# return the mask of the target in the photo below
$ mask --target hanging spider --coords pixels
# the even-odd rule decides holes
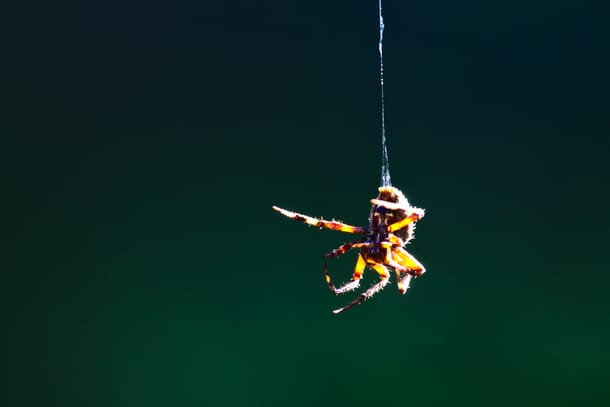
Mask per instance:
[[[324,258],[338,257],[351,249],[360,249],[356,265],[351,280],[338,288],[333,285],[326,262],[324,266],[325,278],[332,292],[336,295],[356,289],[359,285],[364,272],[367,266],[371,267],[380,275],[380,281],[372,286],[353,301],[345,306],[332,311],[336,314],[349,309],[370,298],[380,291],[388,284],[390,276],[389,268],[393,268],[396,274],[399,292],[406,294],[411,278],[421,276],[425,271],[424,266],[403,248],[414,236],[415,223],[424,216],[425,210],[411,206],[402,192],[393,186],[381,186],[379,190],[379,194],[376,199],[371,199],[372,208],[370,214],[368,228],[353,226],[336,221],[321,220],[274,206],[273,209],[290,218],[316,227],[342,231],[347,233],[364,234],[362,238],[345,244],[325,254]]]

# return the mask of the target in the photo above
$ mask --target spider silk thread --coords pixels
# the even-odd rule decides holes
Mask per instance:
[[[381,111],[382,155],[381,178],[381,186],[386,187],[391,186],[391,182],[389,164],[389,159],[387,149],[385,125],[385,103],[384,86],[383,63],[383,40],[384,22],[382,14],[382,0],[379,0],[378,4],[379,18],[379,41],[378,46],[380,61],[380,77],[381,99]]]

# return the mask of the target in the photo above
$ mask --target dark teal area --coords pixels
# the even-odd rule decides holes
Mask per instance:
[[[271,205],[364,226],[379,182],[381,160],[377,39],[377,2],[283,1],[252,2],[43,4],[6,10],[2,86],[2,142],[0,166],[3,257],[0,279],[2,406],[159,406],[466,405],[607,406],[610,357],[609,243],[610,57],[607,11],[582,2],[543,1],[385,2],[386,121],[392,181],[415,205],[428,210],[409,249],[429,269],[403,297],[393,283],[372,300],[336,317],[330,311],[352,300],[356,293],[334,298],[324,283],[322,255],[353,236],[308,227],[277,215]],[[355,252],[328,263],[336,283],[347,280],[355,263]],[[376,280],[369,271],[363,289]]]

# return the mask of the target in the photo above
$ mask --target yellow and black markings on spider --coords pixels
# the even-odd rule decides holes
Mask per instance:
[[[319,219],[273,206],[273,209],[285,216],[312,226],[356,234],[364,234],[362,238],[346,243],[324,255],[324,258],[338,257],[351,249],[360,249],[356,265],[351,280],[338,288],[333,284],[329,274],[327,264],[324,264],[325,277],[329,287],[335,295],[341,294],[358,288],[367,265],[378,273],[380,280],[349,304],[332,312],[336,314],[349,309],[370,298],[381,290],[388,284],[390,276],[389,269],[394,269],[396,276],[399,293],[405,294],[412,278],[416,278],[425,272],[424,266],[405,250],[404,246],[414,238],[415,223],[424,216],[425,210],[411,206],[402,192],[393,186],[382,186],[376,199],[371,200],[372,207],[367,228],[348,225],[340,222]]]

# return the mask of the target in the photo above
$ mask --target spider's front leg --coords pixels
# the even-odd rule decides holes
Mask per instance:
[[[337,314],[350,309],[359,304],[372,297],[381,290],[388,284],[390,275],[387,268],[380,264],[376,263],[371,265],[380,276],[380,281],[372,286],[366,291],[353,301],[341,308],[334,310],[333,313]]]
[[[348,233],[365,233],[366,229],[365,228],[349,225],[341,222],[335,221],[329,221],[322,219],[318,219],[302,214],[294,212],[275,206],[271,207],[276,211],[289,218],[314,226],[327,229],[336,230]]]

